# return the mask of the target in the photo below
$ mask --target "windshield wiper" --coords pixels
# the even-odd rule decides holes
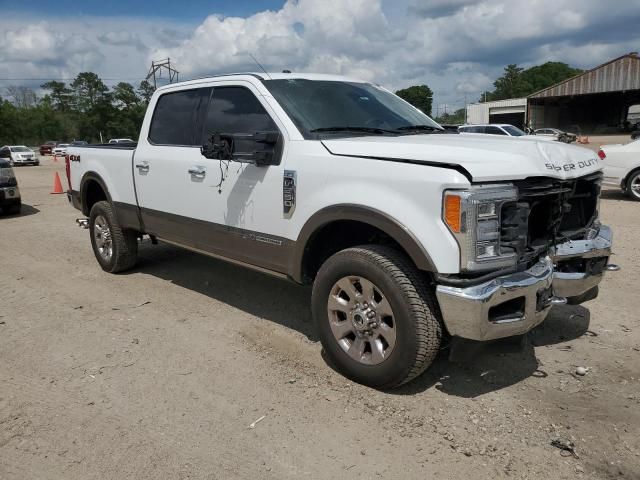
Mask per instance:
[[[383,134],[397,134],[396,130],[391,130],[372,127],[340,126],[333,127],[326,127],[316,128],[309,131],[315,133],[321,133],[344,132],[356,132],[376,134],[380,135]]]
[[[444,132],[444,129],[443,129],[429,125],[408,125],[406,126],[399,127],[395,130],[398,131],[421,132]]]

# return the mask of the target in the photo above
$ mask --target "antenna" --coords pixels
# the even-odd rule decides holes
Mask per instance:
[[[257,60],[251,53],[248,53],[248,54],[259,67],[267,76],[271,81],[271,78],[269,74],[266,70]]]

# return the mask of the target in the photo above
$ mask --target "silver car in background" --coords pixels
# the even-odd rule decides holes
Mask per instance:
[[[559,129],[553,128],[541,128],[534,131],[535,136],[540,136],[551,137],[555,140],[560,141],[566,143],[571,143],[577,141],[577,135],[573,133],[566,132]]]
[[[13,146],[4,146],[0,148],[0,158],[6,159],[12,165],[39,165],[39,160],[35,152],[31,149],[23,145],[15,145]]]

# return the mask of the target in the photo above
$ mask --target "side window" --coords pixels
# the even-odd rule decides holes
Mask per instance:
[[[253,134],[257,132],[272,131],[278,131],[277,126],[252,92],[242,87],[216,87],[213,91],[204,123],[204,141],[210,135],[215,132],[237,134]]]
[[[484,127],[474,126],[475,127],[471,127],[468,129],[468,133],[484,133]]]
[[[149,139],[153,144],[184,146],[197,146],[202,145],[199,133],[201,129],[199,120],[201,108],[205,105],[211,90],[207,87],[164,94],[158,99],[152,119],[149,134]]]
[[[10,152],[8,147],[6,147],[0,149],[0,158],[9,158],[10,156]]]

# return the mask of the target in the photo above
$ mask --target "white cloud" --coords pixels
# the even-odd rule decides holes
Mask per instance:
[[[92,70],[107,78],[143,78],[152,59],[171,57],[183,79],[210,74],[259,70],[248,54],[254,54],[267,69],[339,73],[377,82],[393,89],[426,82],[434,91],[436,102],[459,106],[465,99],[476,100],[481,91],[488,89],[507,63],[517,63],[525,67],[551,60],[587,68],[637,48],[640,43],[640,0],[604,3],[596,0],[296,0],[289,0],[280,10],[260,12],[245,18],[224,16],[214,12],[197,26],[143,19],[68,17],[55,20],[56,28],[51,29],[51,20],[0,19],[0,77],[47,76],[71,77],[83,70]]]

